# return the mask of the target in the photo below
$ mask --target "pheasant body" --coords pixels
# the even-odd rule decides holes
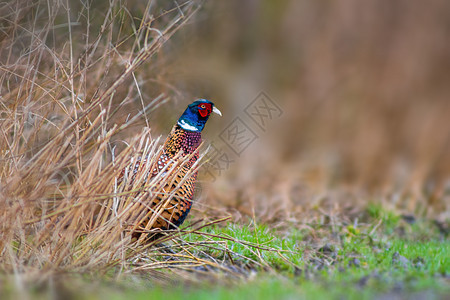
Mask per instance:
[[[148,197],[149,203],[146,202],[145,217],[138,226],[139,230],[133,232],[133,237],[139,238],[143,229],[157,229],[164,230],[175,229],[183,223],[191,209],[197,176],[197,170],[190,171],[199,157],[199,152],[198,148],[202,141],[201,132],[212,111],[221,115],[220,111],[216,108],[212,102],[204,99],[201,99],[189,105],[172,129],[163,146],[162,154],[158,157],[157,164],[151,172],[151,177],[157,176],[161,172],[170,168],[170,164],[166,169],[167,164],[173,163],[175,158],[183,159],[190,155],[189,161],[181,165],[177,171],[174,180],[164,186],[163,191],[156,196],[152,196]],[[139,170],[139,167],[145,165],[142,160],[135,163],[134,174]],[[151,228],[147,226],[149,221],[152,221]],[[174,195],[168,200],[169,195]],[[158,214],[155,219],[155,212]]]

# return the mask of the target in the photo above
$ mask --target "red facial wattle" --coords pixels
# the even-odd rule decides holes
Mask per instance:
[[[201,117],[206,117],[210,115],[212,110],[211,104],[206,103],[198,106],[198,111]]]

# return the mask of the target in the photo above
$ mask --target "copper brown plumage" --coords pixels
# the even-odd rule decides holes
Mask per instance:
[[[214,112],[221,115],[220,111],[216,108],[212,102],[204,99],[200,99],[189,105],[173,127],[163,146],[162,152],[159,156],[156,164],[150,172],[150,179],[158,175],[163,175],[175,163],[174,159],[190,159],[178,167],[174,180],[169,183],[166,183],[161,192],[156,195],[149,191],[142,207],[144,211],[139,216],[145,216],[138,219],[138,224],[133,224],[135,229],[132,234],[133,238],[139,238],[143,232],[159,230],[175,229],[183,223],[191,209],[197,176],[197,171],[192,169],[199,156],[199,146],[202,142],[201,133],[211,113]],[[134,165],[131,176],[131,181],[144,165],[147,158],[139,158]],[[126,171],[122,171],[121,179]],[[148,227],[150,220],[152,224]]]

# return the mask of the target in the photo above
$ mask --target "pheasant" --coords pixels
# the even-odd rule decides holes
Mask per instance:
[[[150,179],[163,171],[167,164],[172,163],[174,158],[185,158],[190,155],[190,160],[179,168],[174,182],[164,187],[164,195],[160,195],[147,198],[150,203],[145,203],[145,211],[140,214],[145,218],[140,218],[140,224],[134,224],[136,229],[132,234],[133,239],[138,239],[152,218],[155,211],[159,211],[159,217],[153,219],[151,227],[146,229],[168,230],[177,228],[184,222],[191,208],[197,176],[197,171],[192,172],[179,187],[179,184],[191,169],[199,157],[199,152],[198,148],[202,140],[201,133],[209,117],[212,112],[222,116],[220,110],[216,108],[212,102],[205,99],[199,99],[188,106],[172,129],[163,146],[163,150],[157,161],[157,166],[151,170]],[[142,160],[147,160],[142,158],[134,164],[134,176],[144,164]],[[173,193],[173,197],[168,201],[170,203],[160,202],[167,199],[168,195]],[[153,239],[161,235],[153,233],[152,237],[147,237]]]

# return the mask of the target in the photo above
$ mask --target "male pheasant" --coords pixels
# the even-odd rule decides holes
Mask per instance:
[[[188,106],[172,129],[163,146],[163,150],[157,161],[157,166],[153,169],[150,177],[153,177],[163,170],[166,165],[172,163],[175,157],[183,158],[190,156],[189,161],[180,167],[177,171],[175,181],[168,184],[163,188],[165,195],[151,196],[147,198],[150,203],[144,203],[145,207],[144,218],[140,218],[140,224],[134,224],[137,229],[133,232],[132,237],[138,239],[145,229],[167,230],[176,228],[182,224],[191,209],[197,175],[196,171],[184,179],[199,157],[199,152],[198,148],[201,142],[201,133],[211,113],[213,112],[221,116],[221,112],[216,108],[212,102],[205,99],[199,99]],[[133,171],[135,175],[143,164],[142,159],[135,164]],[[173,193],[173,197],[169,201],[169,203],[165,203],[168,198],[167,196]],[[150,219],[152,223],[151,227],[147,229]],[[153,234],[152,238],[158,237],[160,234]],[[158,214],[155,219],[154,214],[156,211]]]

